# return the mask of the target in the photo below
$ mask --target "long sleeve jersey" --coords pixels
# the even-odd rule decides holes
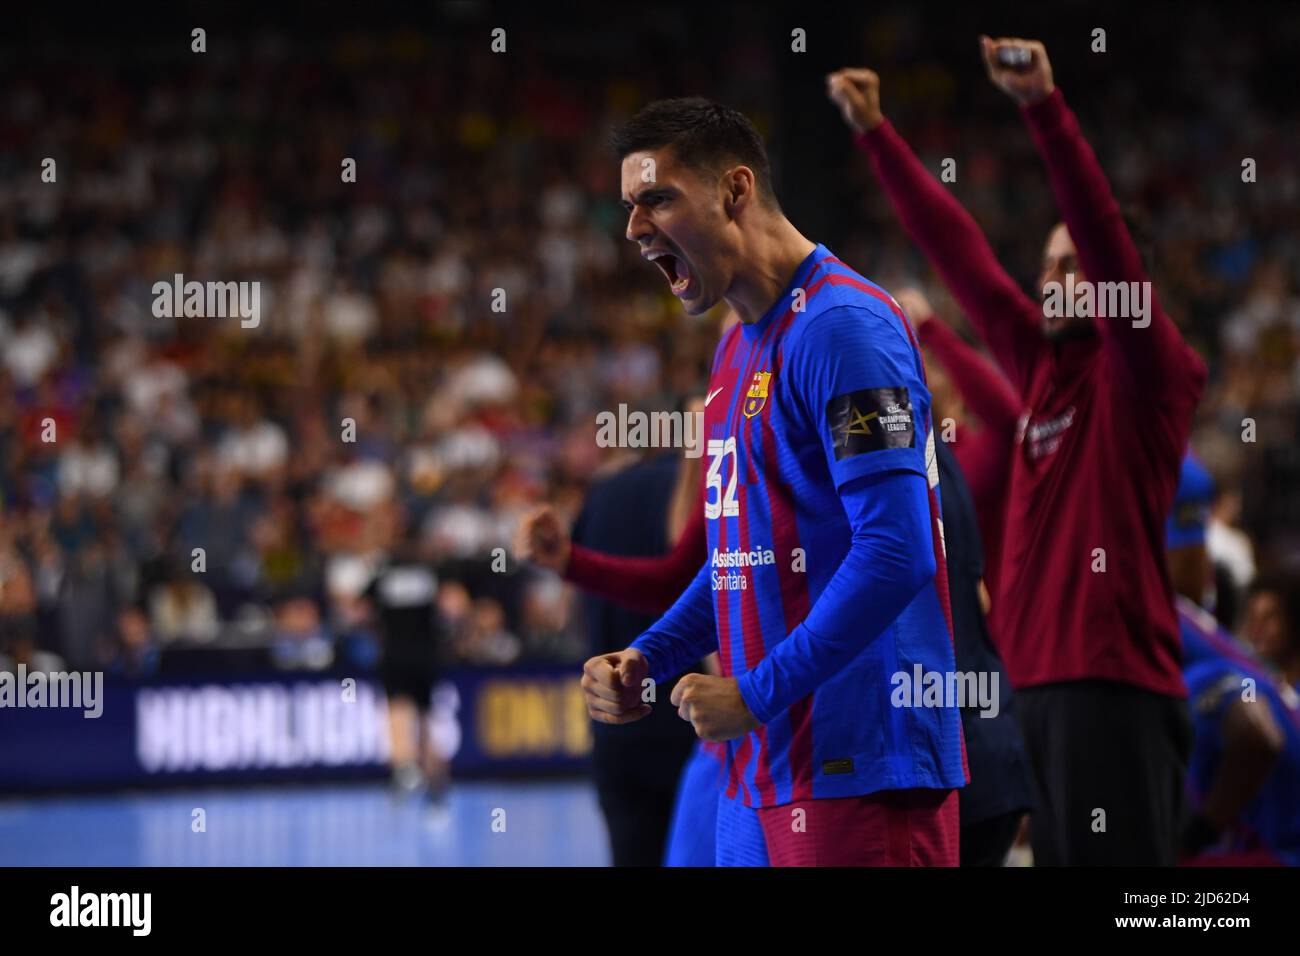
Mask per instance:
[[[745,702],[762,726],[728,745],[728,793],[751,806],[776,806],[797,800],[858,795],[889,789],[960,787],[967,780],[959,716],[954,700],[941,694],[901,693],[911,682],[951,686],[954,662],[928,395],[918,345],[893,299],[818,245],[797,271],[785,293],[759,320],[730,329],[715,354],[705,412],[707,558],[681,597],[633,646],[645,653],[656,681],[672,676],[711,650],[718,649],[723,675],[736,677]]]

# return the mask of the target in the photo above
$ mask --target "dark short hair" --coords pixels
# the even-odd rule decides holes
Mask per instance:
[[[612,132],[610,146],[620,160],[635,152],[671,147],[680,161],[690,168],[711,173],[719,172],[729,163],[741,163],[753,169],[760,194],[770,206],[777,207],[769,161],[763,140],[750,120],[737,110],[701,97],[660,99],[649,104]]]

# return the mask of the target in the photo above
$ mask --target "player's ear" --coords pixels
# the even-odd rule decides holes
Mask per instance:
[[[741,210],[756,199],[757,183],[752,169],[744,165],[739,165],[727,171],[724,177],[724,208],[729,218],[736,218]]]

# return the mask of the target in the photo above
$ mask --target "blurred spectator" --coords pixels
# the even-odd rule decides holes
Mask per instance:
[[[1242,597],[1253,579],[1256,571],[1253,544],[1249,536],[1238,527],[1241,511],[1241,494],[1233,487],[1218,487],[1212,504],[1206,532],[1206,549],[1214,570],[1216,600],[1214,607],[1215,616],[1225,628],[1235,628]]]
[[[54,365],[59,355],[58,341],[48,322],[42,322],[37,314],[24,310],[15,316],[6,336],[2,354],[4,362],[18,387],[27,388],[38,384]],[[0,263],[0,270],[4,269],[4,263]]]
[[[15,673],[18,666],[24,666],[29,673],[37,672],[48,673],[62,672],[67,670],[67,664],[57,655],[37,648],[30,637],[10,637],[0,648],[0,671]]]
[[[132,678],[150,677],[157,672],[160,658],[158,643],[153,637],[148,618],[142,609],[129,605],[118,612],[117,619],[117,639],[105,662],[105,670],[110,676]]]
[[[275,666],[287,670],[324,670],[332,664],[334,657],[333,647],[322,621],[319,607],[309,596],[294,596],[281,601],[275,608],[273,632],[270,643],[271,657]]]
[[[1254,581],[1248,592],[1245,610],[1244,638],[1263,659],[1279,670],[1286,683],[1300,691],[1300,582],[1293,575],[1277,574],[1262,576]]]
[[[163,644],[179,640],[204,642],[214,640],[221,631],[215,596],[210,588],[177,561],[172,561],[165,578],[153,588],[148,597],[149,617],[151,627]]]
[[[4,523],[3,515],[0,515],[0,636],[13,640],[35,641],[37,627],[36,610],[37,602],[35,589],[31,574],[21,555],[14,546],[12,533]]]
[[[287,462],[289,450],[284,430],[272,421],[259,416],[259,407],[251,396],[241,396],[235,399],[231,424],[217,448],[216,459],[217,466],[229,474],[247,479],[270,481],[283,470]]]
[[[520,655],[520,643],[516,637],[505,630],[505,615],[500,603],[490,599],[478,599],[474,604],[463,631],[458,637],[461,658],[468,663],[487,665],[503,665],[513,663]]]

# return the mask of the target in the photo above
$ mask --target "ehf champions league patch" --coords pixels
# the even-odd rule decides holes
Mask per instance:
[[[837,461],[872,451],[916,446],[912,407],[907,387],[860,389],[834,398],[828,402],[826,412],[832,436]]]

